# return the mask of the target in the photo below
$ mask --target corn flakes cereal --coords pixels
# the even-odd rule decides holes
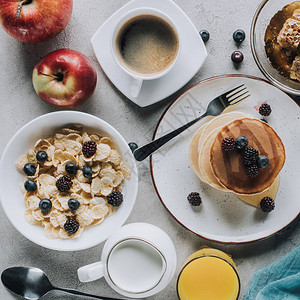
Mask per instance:
[[[102,204],[98,205],[93,206],[93,207],[90,212],[93,219],[100,219],[104,217],[105,217],[108,212],[108,208],[107,205],[104,204],[100,205]]]
[[[31,224],[35,225],[39,225],[41,223],[35,219],[32,214],[32,210],[28,209],[26,210],[25,211],[24,216],[25,220]]]
[[[107,158],[109,157],[111,151],[111,147],[107,144],[100,143],[97,147],[97,150],[95,159],[99,161],[103,161]]]
[[[25,180],[30,179],[36,181],[37,189],[33,192],[27,192],[24,188],[24,183],[20,186],[24,194],[24,202],[26,209],[23,216],[30,224],[42,226],[47,237],[54,239],[58,238],[63,239],[78,238],[84,229],[101,224],[107,216],[113,213],[117,208],[107,203],[107,196],[114,191],[121,192],[125,178],[130,178],[130,170],[116,148],[112,139],[97,133],[89,134],[82,126],[75,125],[56,131],[52,137],[39,139],[31,149],[16,162],[16,168],[25,175]],[[85,157],[82,152],[83,144],[88,141],[93,141],[97,145],[95,153],[90,157]],[[65,176],[73,183],[66,189],[58,189],[57,183],[58,179]],[[24,174],[23,168],[26,163],[34,164],[36,171],[34,175],[28,176]],[[45,162],[39,162],[36,158],[37,151],[45,151],[48,156]],[[90,166],[92,170],[92,176],[83,173],[83,166]],[[71,172],[66,170],[66,164],[76,165],[75,171]],[[47,199],[45,206],[41,205],[41,199]]]

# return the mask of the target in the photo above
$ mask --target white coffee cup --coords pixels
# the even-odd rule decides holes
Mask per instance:
[[[153,295],[164,289],[169,283],[175,272],[177,259],[176,258],[176,251],[173,243],[169,236],[161,229],[153,225],[145,223],[133,223],[124,226],[117,232],[108,239],[104,246],[100,261],[82,267],[78,269],[78,277],[81,282],[89,282],[104,277],[108,284],[117,292],[125,296],[133,298],[141,298]]]
[[[167,74],[172,68],[176,62],[180,52],[180,37],[175,25],[171,18],[161,11],[157,9],[146,7],[142,7],[130,11],[123,15],[116,25],[112,35],[111,44],[111,48],[113,56],[116,62],[122,70],[132,77],[131,84],[129,88],[129,93],[131,97],[136,98],[139,94],[144,80],[152,80],[157,79]],[[134,20],[138,19],[138,22],[143,22],[143,18],[154,16],[154,19],[160,20],[164,26],[165,25],[172,34],[165,35],[169,37],[174,35],[174,46],[176,43],[176,46],[171,57],[170,62],[156,72],[146,73],[141,72],[143,71],[138,71],[128,65],[124,61],[120,56],[120,52],[117,41],[120,34],[126,26],[128,24]],[[161,61],[166,61],[163,56]],[[150,47],[153,49],[156,47]]]

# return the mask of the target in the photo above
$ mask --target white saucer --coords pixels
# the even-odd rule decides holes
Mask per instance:
[[[158,138],[190,121],[204,112],[210,100],[225,91],[244,83],[252,96],[235,107],[231,108],[231,111],[240,111],[260,118],[257,108],[258,104],[266,101],[271,105],[272,111],[271,115],[266,118],[268,122],[276,131],[281,138],[285,147],[286,155],[285,165],[280,173],[280,185],[275,201],[275,209],[268,214],[239,200],[234,194],[219,191],[201,182],[190,167],[188,155],[191,138],[198,128],[208,120],[204,119],[161,148],[151,156],[151,171],[155,188],[163,204],[178,222],[191,231],[207,239],[224,243],[244,243],[263,239],[277,232],[287,226],[298,216],[300,211],[299,190],[299,181],[300,159],[299,151],[300,139],[300,112],[296,103],[286,94],[266,81],[256,77],[241,75],[224,75],[207,79],[194,86],[177,98],[164,113],[158,124],[155,132],[154,139]],[[197,208],[192,207],[187,200],[187,195],[191,192],[199,192],[203,203]]]
[[[117,88],[129,99],[141,107],[147,106],[157,102],[171,95],[187,83],[198,71],[207,57],[207,52],[200,35],[198,31],[185,13],[171,0],[132,0],[113,14],[98,30],[91,39],[92,46],[99,62],[102,68],[108,77]],[[131,77],[120,68],[115,61],[111,53],[110,44],[111,35],[117,20],[128,11],[140,7],[149,7],[159,9],[169,16],[178,25],[178,29],[182,42],[180,55],[176,63],[170,72],[159,79],[144,81],[142,87],[140,94],[137,98],[132,98],[129,93],[129,89]]]

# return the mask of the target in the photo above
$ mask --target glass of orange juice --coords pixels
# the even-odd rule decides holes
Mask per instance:
[[[188,257],[184,263],[179,274],[177,282],[177,293],[180,300],[234,300],[238,299],[240,288],[240,280],[238,275],[236,266],[229,255],[219,250],[205,247],[197,251]]]

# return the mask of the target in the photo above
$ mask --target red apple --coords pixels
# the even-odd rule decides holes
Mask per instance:
[[[56,107],[63,108],[74,108],[79,106],[89,98],[94,92],[97,81],[97,74],[88,57],[81,53],[70,49],[60,49],[47,54],[34,68],[32,77],[34,89],[40,98],[46,102]]]
[[[52,38],[62,31],[67,25],[71,17],[73,6],[73,0],[0,0],[0,22],[7,33],[13,37],[23,42],[34,43],[42,42]]]

